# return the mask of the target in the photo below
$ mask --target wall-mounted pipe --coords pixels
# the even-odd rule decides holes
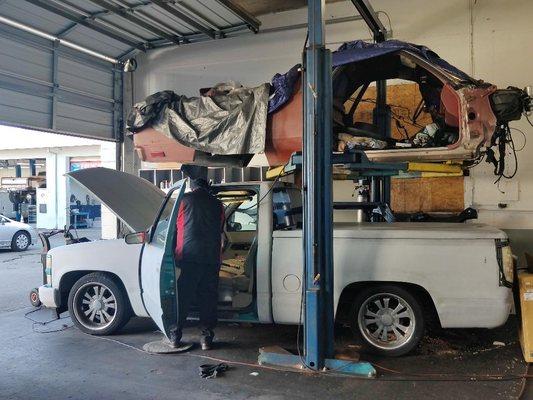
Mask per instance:
[[[57,42],[65,46],[84,53],[100,59],[113,64],[117,64],[118,60],[112,57],[107,56],[72,42],[48,33],[42,31],[27,25],[11,19],[0,15],[0,22],[10,26],[24,31],[32,34],[49,40],[53,42]]]

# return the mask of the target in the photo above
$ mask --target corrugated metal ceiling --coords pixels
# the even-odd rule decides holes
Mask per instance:
[[[251,15],[257,16],[270,13],[279,12],[301,8],[307,6],[307,0],[267,0],[269,1],[261,0],[232,0],[233,3],[240,6],[248,11]],[[326,3],[332,3],[341,1],[345,0],[326,0]]]
[[[241,7],[229,0],[0,0],[0,15],[15,21],[111,57],[121,59],[133,50],[143,51],[163,46],[220,38],[238,31],[257,31],[260,25],[259,21]]]

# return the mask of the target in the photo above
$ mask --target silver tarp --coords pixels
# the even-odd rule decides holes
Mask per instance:
[[[172,91],[164,91],[155,93],[133,107],[127,118],[127,129],[133,134],[147,128],[152,128],[160,132],[186,146],[202,152],[218,155],[247,154],[255,154],[265,151],[265,138],[270,85],[266,83],[254,88],[240,87],[231,83],[218,85],[203,96],[197,97],[188,97],[179,95]]]

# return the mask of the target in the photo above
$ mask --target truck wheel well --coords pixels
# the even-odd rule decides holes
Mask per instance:
[[[412,283],[388,281],[366,281],[364,282],[355,282],[348,285],[342,291],[337,308],[336,319],[339,322],[344,323],[349,321],[349,314],[353,301],[361,289],[373,286],[386,284],[387,285],[393,285],[401,287],[407,290],[418,299],[419,299],[424,311],[424,315],[428,326],[431,330],[432,327],[440,328],[440,322],[436,308],[431,295],[421,286]]]
[[[68,307],[68,301],[69,293],[75,282],[79,280],[82,277],[91,273],[102,273],[107,275],[114,280],[117,285],[125,292],[125,296],[129,304],[129,296],[122,281],[119,276],[111,272],[106,271],[94,270],[78,270],[76,271],[71,271],[64,274],[61,278],[59,286],[60,290],[61,297],[61,301],[59,309],[59,313],[67,311]],[[131,305],[128,305],[130,308],[131,310]]]

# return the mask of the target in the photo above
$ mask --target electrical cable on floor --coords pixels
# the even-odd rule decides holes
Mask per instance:
[[[228,370],[229,368],[228,364],[224,363],[221,363],[217,364],[203,364],[199,366],[199,374],[202,378],[207,379],[212,379],[216,378],[219,374],[222,374]]]
[[[459,374],[437,373],[416,373],[404,372],[384,367],[376,363],[371,363],[375,368],[398,376],[397,378],[383,377],[378,377],[379,381],[429,382],[462,382],[466,381],[473,382],[497,382],[519,380],[524,380],[523,387],[521,395],[525,389],[526,380],[533,378],[533,375],[528,375],[528,366],[525,373],[520,375],[512,374],[507,375],[489,374]],[[290,372],[294,373],[323,374],[333,376],[354,379],[367,380],[370,378],[355,376],[351,376],[338,372],[355,362],[350,361],[338,368],[324,371],[316,371],[306,368],[300,371],[290,368],[274,367],[266,365],[230,360],[200,354],[190,353],[182,353],[178,356],[184,356],[206,360],[224,364],[244,366],[252,368],[256,368],[278,372]],[[134,346],[118,340],[103,336],[95,336],[81,332],[85,335],[93,339],[107,341],[118,344],[132,350],[145,354],[153,354]],[[38,324],[46,324],[53,321],[66,318],[66,317],[59,318],[46,322],[35,321],[25,315],[25,318],[33,321]],[[61,331],[61,330],[40,333],[49,333]],[[33,310],[26,314],[37,311]]]
[[[371,363],[375,368],[398,376],[397,378],[385,377],[379,377],[379,381],[396,381],[419,382],[462,382],[466,381],[473,382],[494,382],[509,381],[533,378],[533,375],[524,374],[511,374],[507,375],[489,374],[459,374],[437,373],[413,373],[400,371],[382,366],[376,363]],[[311,374],[325,374],[338,377],[348,377],[351,379],[355,378],[365,380],[369,379],[365,377],[349,376],[345,374],[339,373],[339,368],[326,371],[315,371],[308,369],[297,371],[293,369],[267,366],[265,365],[229,360],[200,354],[190,353],[181,353],[177,356],[184,356],[208,360],[221,363],[244,366],[252,368],[259,368],[267,370],[300,373],[305,372]],[[123,346],[130,349],[146,354],[152,354],[141,349],[118,340],[102,336],[96,336],[85,334],[93,339],[109,341]],[[340,367],[342,369],[354,363],[351,361]]]
[[[524,377],[521,387],[521,389],[517,398],[518,400],[522,399],[522,398],[525,393],[528,381],[528,376]],[[526,369],[526,375],[530,374],[529,373],[529,370],[530,364],[527,364]]]
[[[294,369],[273,367],[265,365],[223,359],[205,355],[201,354],[189,353],[179,353],[178,356],[184,356],[208,360],[220,363],[224,363],[232,365],[237,365],[249,367],[253,368],[257,368],[275,371],[292,372],[296,373],[300,373],[300,371],[295,371]],[[154,354],[118,340],[103,336],[96,336],[84,333],[86,335],[93,339],[109,341],[123,346],[132,350],[134,350],[144,354],[152,355]]]
[[[61,328],[48,331],[41,331],[36,329],[36,326],[45,326],[53,322],[58,321],[64,319],[70,318],[69,316],[59,317],[46,321],[38,321],[33,319],[28,316],[45,308],[41,305],[40,307],[25,313],[24,318],[32,322],[32,330],[33,332],[45,334],[50,333],[54,333],[64,331],[72,327],[74,325],[69,325],[63,324]]]

